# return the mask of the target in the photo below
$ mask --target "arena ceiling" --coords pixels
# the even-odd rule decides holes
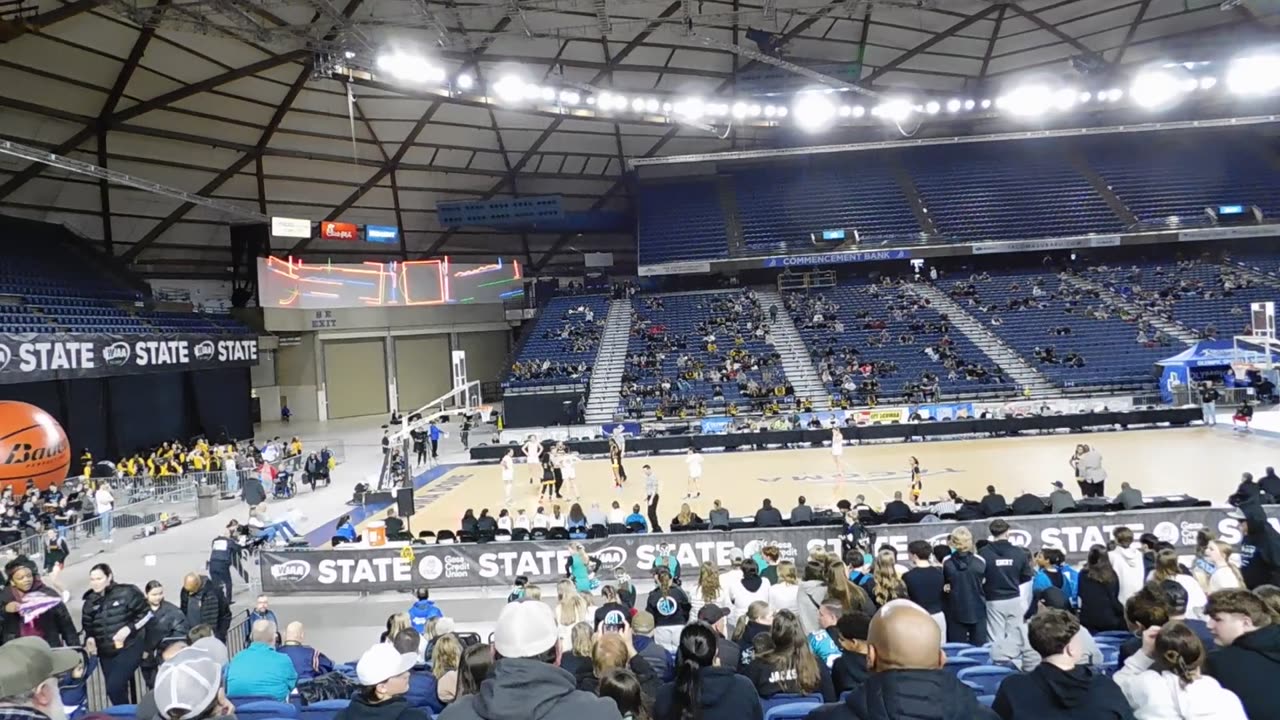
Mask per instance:
[[[436,221],[436,202],[559,193],[570,210],[631,211],[625,158],[790,145],[803,141],[788,127],[699,127],[641,113],[560,112],[529,104],[486,103],[482,90],[511,75],[581,94],[608,91],[670,103],[687,96],[732,99],[762,88],[795,90],[815,84],[793,67],[760,62],[748,30],[763,30],[788,62],[876,92],[978,93],[1029,74],[1074,75],[1083,64],[1094,74],[1163,59],[1224,58],[1245,44],[1270,41],[1277,2],[1265,0],[620,0],[15,0],[0,6],[0,137],[265,214],[404,227],[408,258],[449,254],[467,262],[502,255],[524,258],[537,271],[581,264],[581,251],[612,251],[623,264],[634,262],[634,241],[627,233],[548,234],[441,228]],[[226,275],[229,215],[221,211],[0,154],[0,211],[68,224],[146,274]],[[391,51],[421,55],[458,91],[438,92],[378,74],[376,57]],[[312,259],[392,259],[403,249],[314,241],[276,247]],[[820,142],[850,139],[882,130],[868,127],[820,137]],[[465,74],[471,90],[456,85]]]

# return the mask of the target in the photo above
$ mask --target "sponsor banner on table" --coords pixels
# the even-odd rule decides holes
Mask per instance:
[[[258,360],[258,341],[256,336],[165,333],[137,334],[77,333],[14,335],[0,333],[0,384],[134,374],[256,365]]]
[[[526,575],[531,583],[550,584],[564,577],[570,542],[562,539],[476,544],[414,545],[412,561],[398,547],[285,551],[263,550],[260,558],[264,593],[352,593],[411,590],[419,586],[456,587],[509,586],[516,575]],[[801,565],[816,551],[842,552],[839,526],[811,526],[799,528],[623,535],[581,541],[589,555],[602,561],[598,578],[603,585],[614,580],[619,570],[633,577],[646,577],[662,544],[679,559],[685,578],[696,577],[696,568],[705,561],[726,568],[733,548],[750,555],[768,543],[779,547],[781,558]],[[1242,538],[1237,521],[1228,517],[1226,508],[1187,508],[1116,513],[1086,513],[1008,518],[1011,542],[1034,551],[1046,546],[1062,548],[1070,563],[1082,562],[1093,544],[1106,544],[1114,528],[1124,525],[1138,534],[1149,531],[1188,557],[1194,553],[1197,531],[1209,528],[1223,541],[1237,545]],[[970,528],[976,538],[988,538],[987,521],[950,522],[909,525],[872,526],[876,546],[890,544],[904,560],[908,544],[916,539],[944,545],[950,532],[961,525]],[[1273,525],[1279,526],[1280,505],[1266,508]]]
[[[884,409],[873,409],[850,411],[846,411],[846,418],[851,416],[857,424],[884,424],[905,422],[907,415],[906,408],[886,408]]]

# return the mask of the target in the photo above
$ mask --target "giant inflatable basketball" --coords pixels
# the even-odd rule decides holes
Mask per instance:
[[[16,401],[0,401],[0,487],[13,486],[15,493],[21,493],[28,479],[32,479],[39,490],[67,479],[71,459],[69,442],[63,428],[51,415],[36,406]]]

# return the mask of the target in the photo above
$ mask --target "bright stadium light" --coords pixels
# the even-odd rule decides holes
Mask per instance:
[[[852,116],[855,118],[860,118],[864,116],[866,111],[864,107],[860,105],[853,107],[852,112]]]
[[[539,94],[542,100],[550,103],[556,99],[557,94],[555,89],[550,87],[543,87],[539,89]]]
[[[597,102],[597,98],[595,96],[591,96],[586,99],[586,104],[590,106],[594,106]]]
[[[838,113],[840,117],[845,118],[850,117],[852,112],[852,108],[847,105],[843,105],[838,108]]]
[[[946,108],[949,113],[954,113],[959,112],[962,107],[962,102],[958,99],[952,99],[947,102]]]
[[[1124,97],[1124,91],[1119,88],[1113,88],[1107,91],[1107,100],[1113,102],[1117,102]]]
[[[670,113],[673,109],[673,105],[669,102],[662,103],[662,109],[664,113]]]
[[[1079,96],[1079,102],[1083,103],[1087,103],[1091,101],[1093,97],[1092,93],[1088,91],[1082,91]]]
[[[572,106],[577,105],[580,101],[580,94],[571,90],[562,90],[559,94],[560,102],[565,105]]]
[[[634,111],[638,113],[644,111],[645,107],[645,103],[644,99],[640,98],[636,98],[632,101],[631,106]]]
[[[653,98],[649,98],[645,100],[645,110],[648,112],[653,113],[658,111],[661,105],[657,99]]]
[[[498,81],[492,88],[497,98],[502,101],[508,103],[520,102],[525,96],[525,82],[516,76],[505,76]]]
[[[973,110],[976,105],[975,101],[972,99],[968,99],[964,101],[963,106],[965,110]]]
[[[1208,90],[1214,87],[1217,83],[1217,79],[1212,76],[1207,76],[1200,79],[1199,84],[1200,89],[1204,90]]]
[[[777,110],[776,106],[770,105],[766,105],[764,108],[764,115],[768,118],[772,118],[776,116]]]
[[[788,113],[788,109],[785,107],[780,107],[778,110],[778,117],[786,117]]]
[[[993,102],[989,99],[983,99],[981,102],[981,108],[985,110],[990,108]]]
[[[1181,81],[1171,73],[1161,70],[1144,71],[1136,76],[1131,84],[1130,93],[1133,99],[1139,106],[1150,109],[1160,108],[1174,103],[1183,95],[1184,87]]]
[[[691,98],[676,102],[673,107],[674,111],[677,115],[688,119],[695,120],[703,116],[707,109],[703,101],[699,98]]]
[[[1054,101],[1054,96],[1047,86],[1036,84],[1018,87],[997,99],[997,106],[1016,116],[1029,117],[1039,116],[1048,111]]]
[[[399,53],[381,55],[377,61],[378,69],[389,74],[398,79],[406,82],[427,83],[436,83],[445,81],[446,73],[442,68],[433,65],[423,57]]]
[[[745,118],[749,109],[746,104],[741,102],[737,102],[732,107],[732,113],[735,118]]]
[[[628,106],[628,100],[625,96],[619,95],[614,97],[613,101],[613,105],[614,109],[621,110],[625,110]]]
[[[1061,110],[1067,110],[1074,106],[1079,99],[1078,93],[1073,89],[1061,89],[1054,94],[1053,99],[1053,104],[1056,109]]]
[[[914,111],[914,107],[912,103],[904,98],[894,98],[885,101],[873,108],[873,114],[891,121],[899,123],[907,120]]]
[[[816,132],[827,128],[833,121],[837,111],[835,106],[827,96],[822,94],[806,93],[797,97],[793,105],[797,125],[802,129],[809,132]]]
[[[1228,88],[1231,92],[1241,95],[1259,95],[1269,93],[1280,87],[1280,57],[1266,55],[1240,58],[1231,61],[1225,80]]]
[[[762,110],[761,106],[757,104],[753,104],[748,108],[748,112],[751,117],[757,117],[761,114]]]
[[[929,101],[924,107],[925,112],[931,115],[937,114],[941,109],[941,105],[936,101]]]
[[[474,79],[469,74],[462,74],[457,77],[456,84],[460,89],[466,90],[471,88],[474,84]]]

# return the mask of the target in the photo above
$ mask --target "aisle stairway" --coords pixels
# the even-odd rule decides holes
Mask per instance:
[[[1198,340],[1197,336],[1185,327],[1179,324],[1154,313],[1147,312],[1140,306],[1131,302],[1125,297],[1108,289],[1101,284],[1078,275],[1064,275],[1062,279],[1064,283],[1073,285],[1079,288],[1098,292],[1102,298],[1138,314],[1153,326],[1186,345],[1194,345]]]
[[[778,292],[772,289],[757,290],[760,306],[767,311],[770,306],[778,307],[777,320],[770,324],[775,349],[781,355],[784,372],[794,389],[797,398],[811,400],[815,410],[830,410],[830,398],[813,364],[809,349],[801,337]]]
[[[612,421],[618,405],[629,335],[631,312],[631,304],[629,299],[613,299],[610,303],[592,373],[592,380],[585,411],[586,424],[598,424]]]
[[[1032,397],[1050,397],[1060,393],[1049,380],[1003,341],[954,302],[945,294],[932,285],[921,283],[905,285],[910,291],[923,298],[927,298],[935,311],[946,314],[954,328],[958,330],[1002,369],[1008,377],[1018,384],[1021,389],[1030,390]]]

